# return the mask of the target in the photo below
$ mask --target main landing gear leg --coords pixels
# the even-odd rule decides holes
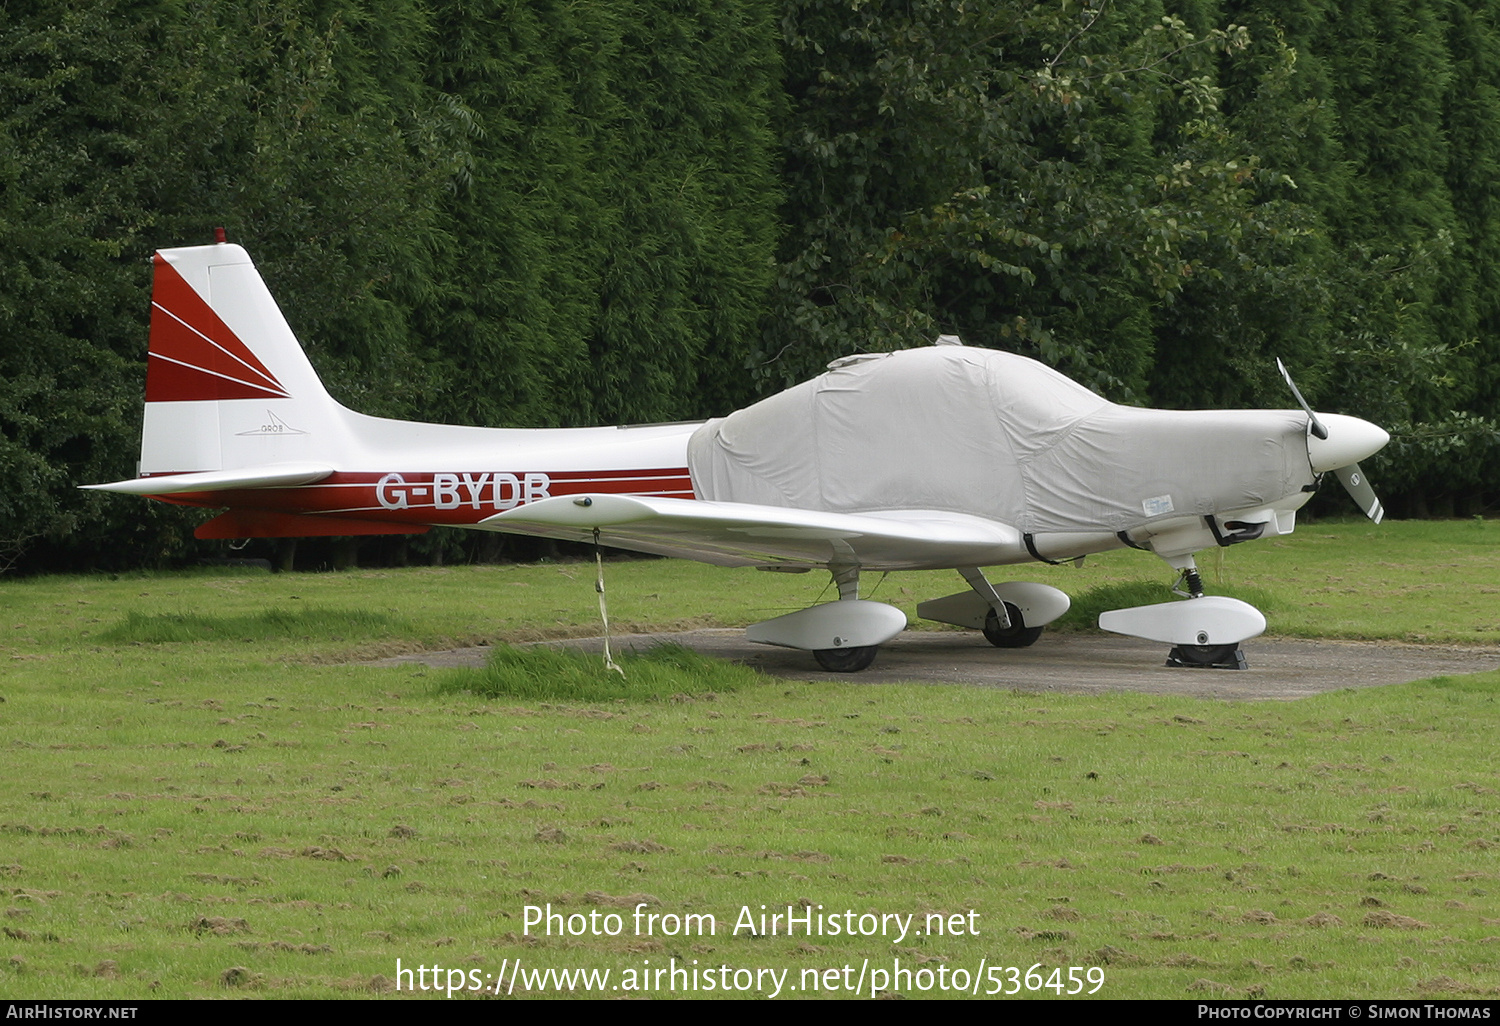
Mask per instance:
[[[814,658],[823,669],[830,672],[851,673],[860,671],[872,664],[878,652],[879,645],[868,645],[814,650]],[[838,588],[840,601],[857,601],[859,597],[859,566],[830,564],[834,582]]]
[[[975,592],[989,603],[990,608],[982,628],[984,636],[993,646],[1001,648],[1016,648],[1029,647],[1042,635],[1043,627],[1027,627],[1020,609],[1013,604],[1004,601],[978,567],[961,567],[957,570]]]

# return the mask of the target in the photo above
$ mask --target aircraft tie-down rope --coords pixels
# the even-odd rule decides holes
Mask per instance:
[[[599,599],[599,605],[603,627],[604,646],[603,651],[605,668],[616,672],[625,677],[623,669],[612,660],[610,645],[610,633],[606,602],[601,550],[599,542],[600,536],[600,529],[596,527],[592,531],[596,561],[596,589]]]

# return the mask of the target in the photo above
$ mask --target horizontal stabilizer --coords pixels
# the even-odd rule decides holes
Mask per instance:
[[[1026,557],[1020,533],[1008,525],[966,514],[925,510],[888,510],[851,514],[753,504],[596,493],[553,497],[523,505],[481,521],[479,528],[588,542],[597,528],[601,544],[731,566],[822,566],[835,562],[880,570],[937,568],[958,565],[994,565]]]
[[[279,463],[238,469],[152,476],[104,484],[80,486],[87,489],[142,495],[160,495],[181,493],[288,487],[314,483],[331,475],[334,469],[326,464],[306,463]]]

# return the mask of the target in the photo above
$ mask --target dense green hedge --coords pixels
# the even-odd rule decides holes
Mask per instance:
[[[425,3],[273,0],[143,3],[99,1],[9,5],[0,32],[0,173],[7,272],[0,286],[0,559],[26,546],[34,565],[130,565],[184,554],[191,513],[75,491],[75,485],[132,475],[137,454],[151,255],[155,248],[209,242],[216,224],[248,248],[336,397],[363,412],[436,421],[525,426],[666,420],[716,411],[749,396],[742,341],[755,335],[772,275],[778,220],[774,122],[782,94],[775,8],[765,2]]]
[[[675,419],[719,413],[808,375],[845,352],[922,344],[939,331],[1039,356],[1116,399],[1170,406],[1287,405],[1272,357],[1283,355],[1319,407],[1367,415],[1394,428],[1397,440],[1370,467],[1388,503],[1401,512],[1474,512],[1499,498],[1496,417],[1500,412],[1500,40],[1490,6],[1477,0],[988,0],[600,0],[400,0],[370,6],[351,0],[37,0],[0,11],[0,567],[23,550],[28,568],[141,565],[191,553],[186,512],[77,491],[75,485],[131,475],[136,454],[151,251],[210,239],[215,224],[248,247],[338,398],[364,412],[441,421],[528,426]]]

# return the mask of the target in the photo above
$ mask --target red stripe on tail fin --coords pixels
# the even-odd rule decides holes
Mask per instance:
[[[170,263],[157,254],[154,261],[155,269],[146,390],[146,402],[289,398],[289,393]]]

